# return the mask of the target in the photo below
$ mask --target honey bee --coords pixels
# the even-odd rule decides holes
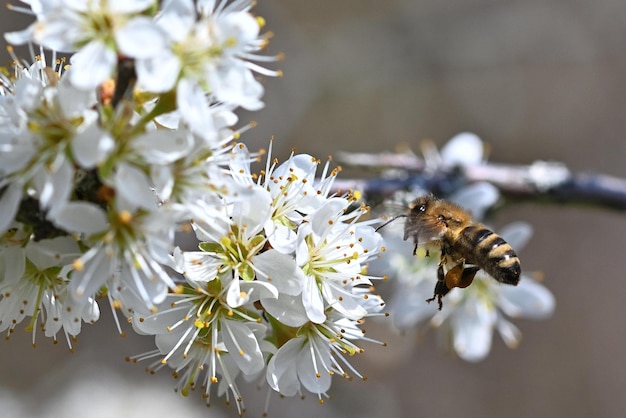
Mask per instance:
[[[419,243],[428,246],[439,246],[441,254],[437,272],[437,281],[432,298],[426,299],[429,303],[437,299],[440,311],[443,305],[442,298],[454,287],[465,288],[471,284],[477,272],[482,269],[499,282],[517,286],[521,272],[520,261],[515,251],[505,240],[483,225],[474,221],[470,214],[455,204],[430,196],[419,197],[409,205],[407,213],[394,217],[379,228],[400,217],[406,217],[404,232],[404,241],[411,237],[415,245],[412,255],[416,255]]]

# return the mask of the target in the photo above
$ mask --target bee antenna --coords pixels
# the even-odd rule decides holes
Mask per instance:
[[[390,219],[380,226],[375,229],[376,233],[378,231],[385,226],[399,218],[405,217],[409,216],[406,214],[402,214],[395,216]]]

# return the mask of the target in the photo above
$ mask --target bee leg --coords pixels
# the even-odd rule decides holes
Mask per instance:
[[[466,267],[463,271],[458,287],[463,288],[464,288],[470,285],[479,269],[480,268],[476,266],[472,266],[470,267]]]
[[[475,266],[465,267],[463,262],[461,262],[448,271],[445,276],[445,283],[448,288],[451,289],[455,287],[464,288],[471,284],[479,268]]]
[[[419,242],[418,237],[416,234],[414,237],[414,245],[413,254],[414,256],[418,254],[417,253]]]
[[[443,305],[442,298],[448,293],[450,289],[446,285],[445,281],[445,277],[443,268],[443,264],[440,263],[438,269],[437,274],[438,278],[437,282],[435,286],[433,297],[425,300],[429,303],[437,299],[439,310],[441,310]]]

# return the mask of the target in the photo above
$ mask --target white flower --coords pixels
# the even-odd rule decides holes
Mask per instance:
[[[142,16],[143,12],[156,4],[154,0],[132,0],[124,1],[108,0],[102,1],[42,0],[35,2],[29,2],[37,19],[30,27],[20,32],[9,33],[4,36],[10,43],[19,44],[34,42],[56,51],[65,52],[79,52],[70,60],[74,68],[69,77],[74,86],[85,90],[94,88],[111,76],[116,66],[118,54],[134,58],[145,58],[159,53],[165,47],[166,37],[160,27],[148,17]]]
[[[85,203],[71,203],[59,210],[57,221],[68,231],[84,234],[84,243],[90,247],[85,253],[73,260],[73,269],[70,287],[74,299],[83,300],[95,296],[103,286],[115,287],[133,293],[143,306],[131,307],[138,309],[152,307],[164,299],[168,289],[177,287],[163,266],[170,264],[176,225],[180,220],[164,206],[150,212],[143,210],[132,212],[123,209],[118,212],[113,201],[112,206],[107,213],[93,204]],[[94,231],[94,224],[100,229]],[[66,212],[71,209],[71,215]]]
[[[330,198],[316,211],[307,218],[307,223],[302,224],[298,230],[298,242],[296,252],[296,261],[306,275],[306,281],[302,294],[303,302],[310,320],[319,324],[326,320],[325,309],[329,305],[350,319],[359,319],[367,313],[361,303],[362,296],[350,290],[355,286],[371,286],[370,276],[364,276],[365,264],[379,252],[382,245],[382,239],[367,222],[356,223],[360,216],[367,212],[367,208],[362,207],[348,212],[350,201],[344,198]]]
[[[156,311],[145,316],[137,313],[133,316],[133,326],[139,333],[154,335],[158,350],[138,357],[161,357],[160,361],[150,368],[157,369],[166,364],[175,369],[177,377],[181,380],[177,388],[185,395],[192,389],[202,386],[207,405],[210,401],[211,389],[219,381],[218,396],[230,389],[240,413],[245,407],[235,380],[239,373],[249,378],[260,374],[265,368],[265,352],[274,350],[272,346],[262,340],[266,334],[266,326],[262,323],[262,318],[251,304],[234,308],[227,303],[217,281],[199,284],[194,288],[187,285],[182,287],[179,294],[170,295]],[[257,293],[257,298],[265,295]]]
[[[165,92],[177,87],[177,96],[180,108],[193,109],[199,98],[206,94],[211,94],[214,101],[241,106],[249,110],[258,110],[263,105],[260,99],[264,91],[260,83],[255,80],[252,71],[260,72],[266,75],[280,75],[250,62],[276,59],[254,55],[266,44],[267,39],[259,34],[260,20],[254,18],[247,10],[252,6],[250,1],[241,1],[228,4],[226,1],[210,2],[198,2],[196,11],[191,0],[167,2],[156,21],[169,36],[169,47],[161,50],[160,55],[137,60],[136,66],[139,86],[146,90],[156,92]],[[187,118],[186,112],[182,112],[182,117]],[[194,112],[201,112],[198,107]]]
[[[7,94],[0,96],[0,187],[12,183],[13,192],[29,190],[30,197],[38,199],[41,210],[53,213],[67,202],[73,190],[73,183],[76,170],[72,155],[74,148],[74,139],[91,129],[96,120],[96,113],[90,108],[95,102],[95,95],[81,93],[67,83],[65,78],[57,80],[57,76],[42,60],[35,63],[27,70],[23,67],[18,67],[20,76],[9,88]],[[91,158],[92,161],[99,161],[106,153],[107,146],[99,146],[107,138],[103,136],[90,141],[100,152],[100,157]],[[1,199],[9,204],[7,199],[11,196],[20,201],[23,195],[9,194]]]
[[[272,389],[286,396],[293,396],[301,393],[301,385],[309,392],[317,394],[319,401],[323,404],[323,397],[330,388],[333,374],[337,374],[348,379],[355,375],[360,378],[365,379],[342,355],[346,354],[353,355],[363,352],[353,341],[363,339],[363,332],[359,327],[356,321],[351,320],[334,313],[323,323],[319,324],[309,322],[298,328],[297,336],[285,342],[271,358],[267,367],[266,376],[267,381]]]
[[[0,249],[0,330],[12,332],[23,319],[30,316],[31,320],[26,329],[33,332],[33,346],[37,329],[41,326],[46,336],[56,338],[57,333],[62,329],[71,350],[71,337],[79,335],[82,322],[95,323],[99,317],[99,308],[94,299],[90,298],[77,302],[69,295],[68,288],[69,279],[67,275],[68,269],[63,267],[80,252],[75,241],[67,237],[56,238],[51,240],[29,241],[25,247],[9,244],[24,240],[26,236],[12,235],[5,235],[5,243]]]
[[[307,154],[292,154],[288,160],[278,166],[276,161],[272,161],[272,142],[270,142],[265,172],[257,178],[257,184],[269,191],[272,199],[272,208],[271,219],[266,222],[264,229],[269,242],[273,248],[286,254],[294,253],[297,243],[297,229],[304,220],[306,215],[310,214],[320,207],[326,200],[330,186],[337,173],[335,169],[327,178],[328,162],[324,168],[324,172],[319,180],[316,179],[316,172],[320,161]],[[255,184],[250,168],[251,157],[245,144],[238,144],[231,150],[230,170],[235,181],[248,186]]]

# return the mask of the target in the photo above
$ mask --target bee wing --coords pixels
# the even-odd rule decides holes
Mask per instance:
[[[404,218],[407,214],[407,208],[401,204],[396,202],[389,202],[387,201],[373,208],[374,215],[379,217],[383,222],[378,226],[377,230],[384,227],[384,230],[391,232],[397,235],[401,235],[404,227],[403,222],[399,221],[395,221],[399,218]]]
[[[407,206],[399,202],[391,201],[386,201],[378,205],[373,208],[372,211],[376,216],[380,216],[383,220],[387,220],[400,215],[407,213]]]
[[[405,223],[404,230],[404,239],[406,240],[412,236],[415,243],[426,243],[432,241],[438,241],[441,237],[441,228],[435,220],[427,219],[417,219],[416,217],[409,215]]]

